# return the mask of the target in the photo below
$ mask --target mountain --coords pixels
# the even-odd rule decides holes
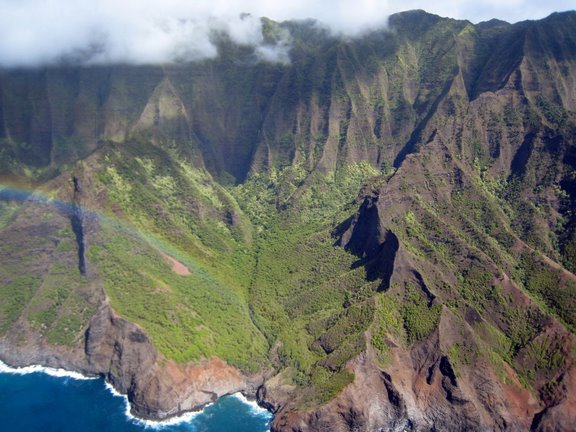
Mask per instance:
[[[509,24],[495,20],[476,25],[413,10],[391,16],[388,28],[351,39],[334,36],[313,21],[277,23],[263,18],[263,33],[271,48],[289,32],[292,44],[290,64],[259,63],[252,50],[217,34],[220,57],[200,62],[147,67],[62,65],[32,70],[0,71],[0,291],[0,358],[13,365],[37,363],[101,375],[129,397],[135,415],[161,419],[205,404],[224,394],[243,390],[275,413],[272,431],[433,430],[570,430],[576,409],[576,12],[556,13],[543,20]]]

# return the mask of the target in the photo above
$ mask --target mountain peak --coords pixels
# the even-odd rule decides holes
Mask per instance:
[[[390,15],[388,23],[389,22],[390,27],[395,28],[399,28],[407,26],[428,27],[433,25],[443,18],[439,16],[420,9],[411,10],[397,13]]]
[[[403,425],[416,430],[570,429],[575,392],[576,358],[576,38],[575,12],[555,14],[542,21],[510,24],[495,20],[473,25],[416,10],[390,16],[390,28],[354,38],[336,36],[311,21],[277,23],[262,19],[266,48],[291,36],[290,63],[257,62],[250,47],[225,39],[220,55],[201,61],[154,66],[54,67],[48,69],[0,71],[0,172],[39,182],[38,190],[23,195],[0,183],[0,195],[0,358],[18,361],[52,362],[107,377],[134,402],[136,412],[154,418],[196,407],[219,394],[245,390],[276,413],[272,430],[391,430]],[[218,386],[206,361],[218,358],[226,362],[219,375],[233,386]],[[205,376],[207,383],[191,388],[183,377]],[[189,271],[174,271],[176,261]]]

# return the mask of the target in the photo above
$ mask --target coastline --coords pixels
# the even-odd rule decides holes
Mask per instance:
[[[99,376],[88,376],[80,373],[59,368],[48,367],[40,365],[33,365],[22,367],[13,367],[0,360],[0,373],[3,373],[19,375],[24,375],[36,373],[43,373],[47,375],[59,378],[69,378],[79,380],[90,380],[99,379]]]
[[[163,420],[154,420],[139,417],[131,413],[131,405],[127,395],[121,393],[110,383],[102,376],[89,376],[81,373],[60,368],[49,367],[40,365],[32,365],[20,367],[12,367],[0,359],[0,373],[16,375],[43,374],[56,378],[71,379],[82,381],[101,379],[106,389],[115,397],[122,398],[124,407],[124,414],[130,421],[147,429],[161,429],[167,427],[191,422],[197,416],[203,413],[205,409],[215,404],[215,402],[209,403],[205,405],[199,410],[194,410],[173,416]],[[254,414],[259,415],[267,414],[273,416],[270,411],[258,405],[257,400],[251,400],[241,392],[237,392],[231,394],[223,395],[218,398],[225,397],[234,397],[249,407]]]
[[[120,317],[112,310],[104,293],[102,293],[101,304],[84,333],[82,342],[73,347],[65,347],[50,345],[33,329],[25,322],[18,323],[18,330],[0,338],[0,360],[15,373],[48,371],[53,374],[70,375],[70,370],[85,377],[101,377],[118,393],[129,399],[130,415],[144,421],[161,422],[184,416],[190,413],[198,412],[221,397],[241,392],[250,399],[256,400],[258,388],[265,382],[265,371],[255,375],[247,375],[218,358],[205,359],[184,365],[165,359],[158,353],[145,334],[139,327]]]

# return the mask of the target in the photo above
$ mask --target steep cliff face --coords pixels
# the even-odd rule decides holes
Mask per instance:
[[[9,336],[0,340],[0,356],[13,366],[25,366],[36,364],[76,371],[89,376],[102,376],[120,392],[127,395],[131,404],[131,414],[142,418],[164,419],[190,411],[197,410],[225,395],[242,391],[250,395],[255,395],[255,389],[263,381],[261,376],[247,376],[219,359],[206,360],[192,365],[182,365],[162,359],[143,331],[133,324],[117,316],[107,303],[103,302],[86,328],[85,350],[60,347],[48,344],[23,325],[16,326],[18,333],[16,337]]]
[[[89,370],[102,375],[119,391],[128,395],[132,408],[132,413],[139,417],[161,419],[198,409],[224,395],[241,391],[250,392],[254,391],[249,379],[236,369],[231,367],[219,359],[205,360],[193,365],[179,365],[173,362],[162,360],[144,332],[136,326],[117,316],[108,305],[103,305],[92,320],[86,334],[85,352]]]
[[[242,48],[221,44],[221,56],[216,60],[184,65],[157,67],[107,67],[93,68],[67,67],[28,71],[4,71],[0,78],[2,114],[0,134],[4,144],[3,162],[10,168],[10,160],[24,160],[32,166],[56,165],[83,157],[104,141],[122,142],[139,135],[165,145],[174,143],[195,153],[213,174],[232,176],[242,182],[250,171],[301,163],[309,170],[331,171],[339,164],[368,160],[375,165],[399,165],[404,157],[430,135],[424,134],[427,125],[454,86],[460,86],[463,100],[473,100],[500,89],[508,83],[522,86],[522,96],[531,102],[552,103],[574,111],[574,75],[569,65],[573,62],[574,41],[571,29],[574,18],[570,14],[556,15],[537,23],[521,23],[513,26],[503,23],[487,23],[477,26],[464,21],[445,20],[416,10],[390,18],[390,30],[373,33],[361,39],[341,41],[307,23],[296,24],[284,23],[295,39],[291,65],[255,64]]]
[[[74,177],[56,178],[49,189],[69,196],[69,201],[48,198],[42,195],[3,190],[6,199],[10,198],[21,205],[9,226],[0,235],[3,258],[1,278],[3,293],[0,344],[0,357],[12,366],[24,366],[36,364],[77,371],[90,376],[100,376],[129,398],[132,414],[145,418],[163,419],[203,407],[224,395],[241,391],[254,396],[257,388],[263,381],[263,374],[243,372],[218,358],[206,358],[192,363],[172,361],[160,353],[140,327],[119,316],[113,309],[105,291],[105,280],[101,276],[103,268],[84,254],[101,242],[102,225],[107,223],[94,210],[95,203],[101,198],[95,189],[95,182],[79,172]],[[156,250],[156,258],[162,259]]]
[[[548,19],[567,40],[566,53],[542,30],[544,23],[510,26],[497,23],[476,28],[462,26],[451,50],[454,67],[429,112],[416,122],[411,137],[395,158],[396,173],[372,181],[357,198],[358,212],[336,230],[341,245],[359,257],[368,280],[375,277],[387,292],[376,308],[375,322],[366,335],[374,350],[347,365],[357,377],[335,400],[320,409],[299,411],[289,404],[275,417],[274,430],[350,430],[402,429],[415,430],[446,429],[463,430],[547,428],[552,420],[559,428],[575,416],[570,401],[574,396],[568,385],[574,370],[574,318],[574,275],[557,263],[570,266],[565,247],[552,244],[566,237],[556,223],[569,215],[569,194],[558,189],[572,170],[569,154],[575,140],[573,100],[574,56],[574,37],[557,14]],[[399,332],[389,317],[395,313],[405,333]],[[552,71],[563,71],[551,82],[544,77]],[[426,329],[413,313],[434,324]],[[469,56],[480,49],[486,49],[485,58]],[[550,299],[554,295],[564,299],[558,303]],[[545,254],[535,258],[534,248]],[[366,364],[374,366],[373,372],[366,371]],[[526,387],[536,389],[536,398]]]
[[[575,416],[570,400],[574,397],[569,383],[575,368],[574,357],[573,314],[564,315],[557,302],[550,315],[541,309],[547,295],[539,297],[544,290],[557,290],[570,298],[572,275],[546,256],[525,271],[528,281],[522,290],[508,275],[512,275],[521,283],[517,273],[533,250],[507,227],[502,209],[494,207],[494,195],[473,185],[475,180],[457,158],[450,157],[450,148],[436,140],[423,146],[417,154],[409,155],[393,177],[375,182],[375,189],[358,198],[359,210],[345,225],[339,241],[360,257],[368,278],[377,275],[377,287],[386,287],[385,297],[377,298],[374,322],[365,336],[369,343],[366,353],[346,365],[357,377],[336,399],[319,409],[298,411],[290,403],[279,411],[272,430],[376,430],[381,427],[387,430],[523,430],[549,427],[549,420],[559,428]],[[460,194],[475,189],[474,202],[461,202]],[[547,273],[557,275],[549,288],[544,284]],[[266,392],[274,399],[275,383]],[[504,241],[510,242],[508,250],[501,247]],[[476,214],[469,214],[469,205],[476,209]],[[391,249],[391,238],[397,239]]]
[[[276,413],[272,430],[547,430],[566,427],[575,416],[576,242],[575,188],[576,156],[576,13],[555,14],[542,21],[513,24],[492,21],[476,25],[414,11],[391,16],[388,29],[354,39],[340,40],[308,22],[267,23],[268,32],[282,28],[293,34],[290,65],[254,63],[247,48],[220,41],[220,58],[199,63],[150,67],[65,67],[31,71],[3,71],[0,75],[0,172],[12,187],[0,190],[0,312],[0,357],[14,364],[44,363],[102,375],[128,395],[138,416],[161,418],[200,406],[221,395],[243,389]],[[23,196],[13,186],[26,181],[38,188],[35,194]],[[175,262],[188,271],[175,274],[171,266]]]

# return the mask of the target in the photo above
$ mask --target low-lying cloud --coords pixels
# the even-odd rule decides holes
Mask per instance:
[[[182,7],[177,2],[143,1],[122,1],[106,0],[90,3],[86,1],[54,0],[41,1],[31,0],[5,0],[0,9],[0,65],[7,67],[14,66],[28,67],[66,61],[71,63],[92,64],[126,63],[131,64],[159,64],[180,61],[189,61],[215,57],[217,52],[213,36],[218,33],[227,35],[236,43],[255,47],[255,54],[264,60],[275,61],[285,61],[287,56],[285,43],[268,46],[264,43],[260,19],[255,16],[231,11],[215,11],[199,6]]]
[[[0,0],[0,67],[30,67],[67,61],[72,63],[93,64],[127,63],[132,64],[158,64],[214,58],[218,53],[214,41],[215,33],[226,34],[235,42],[253,47],[255,56],[261,60],[276,62],[288,62],[289,40],[288,34],[276,44],[267,44],[263,38],[260,17],[265,16],[277,20],[314,18],[324,23],[335,32],[347,35],[357,35],[367,30],[385,26],[387,18],[391,13],[410,9],[423,8],[430,12],[476,22],[494,17],[511,21],[543,17],[553,11],[570,9],[572,0],[552,0],[544,3],[531,0],[446,0],[440,1],[404,0],[295,0],[287,1],[251,0]]]

